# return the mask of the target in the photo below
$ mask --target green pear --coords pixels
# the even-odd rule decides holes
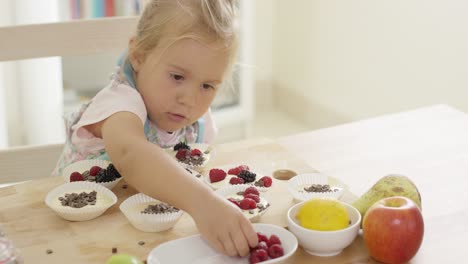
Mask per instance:
[[[116,255],[112,255],[106,262],[106,264],[143,264],[137,257],[125,254],[114,254]]]
[[[415,185],[408,177],[400,175],[388,175],[383,177],[378,181],[364,194],[358,199],[351,204],[358,209],[362,217],[364,216],[370,206],[371,206],[376,202],[384,198],[394,196],[403,196],[408,198],[412,200],[422,209],[421,198],[419,191]]]

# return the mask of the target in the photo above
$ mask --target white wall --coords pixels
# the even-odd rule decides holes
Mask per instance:
[[[298,0],[290,1],[276,0],[274,9],[273,74],[276,96],[276,104],[293,114],[300,116],[313,128],[317,128],[437,103],[447,103],[468,113],[468,1],[460,0],[400,0],[386,1],[364,0],[347,1],[325,0]]]

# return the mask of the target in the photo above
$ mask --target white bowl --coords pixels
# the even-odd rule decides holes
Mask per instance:
[[[55,188],[48,193],[45,199],[45,203],[60,216],[66,220],[75,221],[85,221],[93,219],[101,215],[109,208],[117,202],[117,197],[113,192],[101,185],[92,182],[82,181],[80,182],[76,182],[66,183]],[[83,191],[89,192],[92,191],[97,191],[97,202],[95,206],[88,205],[81,208],[74,208],[67,206],[62,206],[58,198],[63,196],[67,193],[73,193],[71,192],[79,193]],[[102,200],[102,204],[98,203]]]
[[[302,248],[309,254],[317,256],[333,256],[339,254],[341,251],[352,243],[358,234],[361,220],[361,216],[358,210],[352,206],[346,203],[340,201],[347,209],[351,223],[347,228],[335,231],[318,231],[307,229],[299,225],[296,216],[300,208],[305,203],[303,202],[299,203],[291,207],[288,211],[287,216],[289,229],[297,238]]]
[[[329,178],[325,175],[318,173],[307,173],[298,175],[288,180],[288,188],[289,192],[293,195],[294,200],[299,201],[305,201],[317,197],[332,197],[338,199],[343,195],[345,186],[338,184],[333,184],[329,182]],[[313,184],[322,184],[320,185],[328,184],[334,189],[338,189],[337,191],[329,192],[308,192],[304,191],[304,188]]]
[[[106,160],[101,160],[95,159],[93,160],[83,160],[75,162],[71,164],[64,168],[62,172],[62,176],[65,180],[66,182],[70,182],[70,176],[73,172],[78,171],[76,172],[82,173],[86,171],[86,170],[90,170],[92,166],[98,166],[104,169],[108,167],[111,162]],[[107,182],[101,182],[97,183],[109,189],[111,189],[115,187],[122,178],[123,177],[120,177],[113,181]]]
[[[214,192],[226,199],[230,197],[237,198],[241,199],[242,197],[237,195],[238,192],[242,192],[249,187],[253,187],[250,185],[244,184],[242,184],[238,185],[233,185],[221,188]],[[266,207],[265,209],[261,211],[258,209],[253,209],[255,210],[255,214],[250,214],[248,211],[250,210],[245,210],[241,209],[243,213],[251,222],[255,222],[259,221],[260,217],[267,211],[270,205],[269,203],[261,193],[259,188],[257,188],[259,191],[259,195],[260,201],[259,203]],[[233,196],[237,196],[238,197],[233,197]]]
[[[169,241],[158,246],[151,251],[147,259],[149,264],[184,264],[188,263],[195,264],[216,264],[220,263],[227,264],[244,264],[248,263],[248,258],[233,257],[229,257],[219,253],[209,246],[205,240],[199,235],[192,236]],[[286,263],[294,253],[298,246],[298,242],[295,236],[287,230],[279,226],[268,224],[253,224],[255,231],[260,232],[268,236],[274,234],[278,236],[282,243],[284,254],[282,257],[261,262],[263,264]]]
[[[136,229],[146,232],[158,232],[166,230],[172,228],[177,222],[184,213],[181,209],[177,212],[157,214],[142,214],[141,211],[149,204],[156,204],[161,202],[153,198],[142,193],[138,193],[128,198],[120,204],[120,209],[129,221]]]

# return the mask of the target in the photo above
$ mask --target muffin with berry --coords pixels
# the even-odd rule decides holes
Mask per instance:
[[[104,160],[83,160],[71,164],[64,169],[62,175],[67,182],[72,182],[83,181],[94,182],[102,185],[110,189],[116,186],[122,177],[118,171],[113,164],[108,161]]]
[[[256,187],[262,191],[266,191],[271,187],[273,183],[273,179],[269,176],[265,176],[256,169],[255,168],[251,169],[248,165],[243,164],[241,165],[229,165],[212,168],[204,172],[205,176],[205,180],[214,190],[228,186],[237,185],[252,185]]]
[[[199,172],[203,170],[207,163],[210,159],[212,154],[212,150],[210,146],[206,144],[188,144],[184,142],[178,142],[174,147],[165,150],[186,168],[188,168]]]
[[[216,191],[216,193],[224,197],[242,210],[243,214],[252,222],[258,221],[261,215],[268,209],[270,205],[268,201],[262,196],[257,188],[253,186],[243,185],[235,185],[222,188]]]

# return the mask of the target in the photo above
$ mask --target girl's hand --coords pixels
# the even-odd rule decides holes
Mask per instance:
[[[258,243],[258,237],[250,222],[235,205],[225,199],[219,197],[213,193],[210,193],[203,204],[197,207],[191,214],[195,221],[199,231],[204,239],[214,248],[219,252],[231,256],[247,256],[250,251],[250,247],[256,247]]]

